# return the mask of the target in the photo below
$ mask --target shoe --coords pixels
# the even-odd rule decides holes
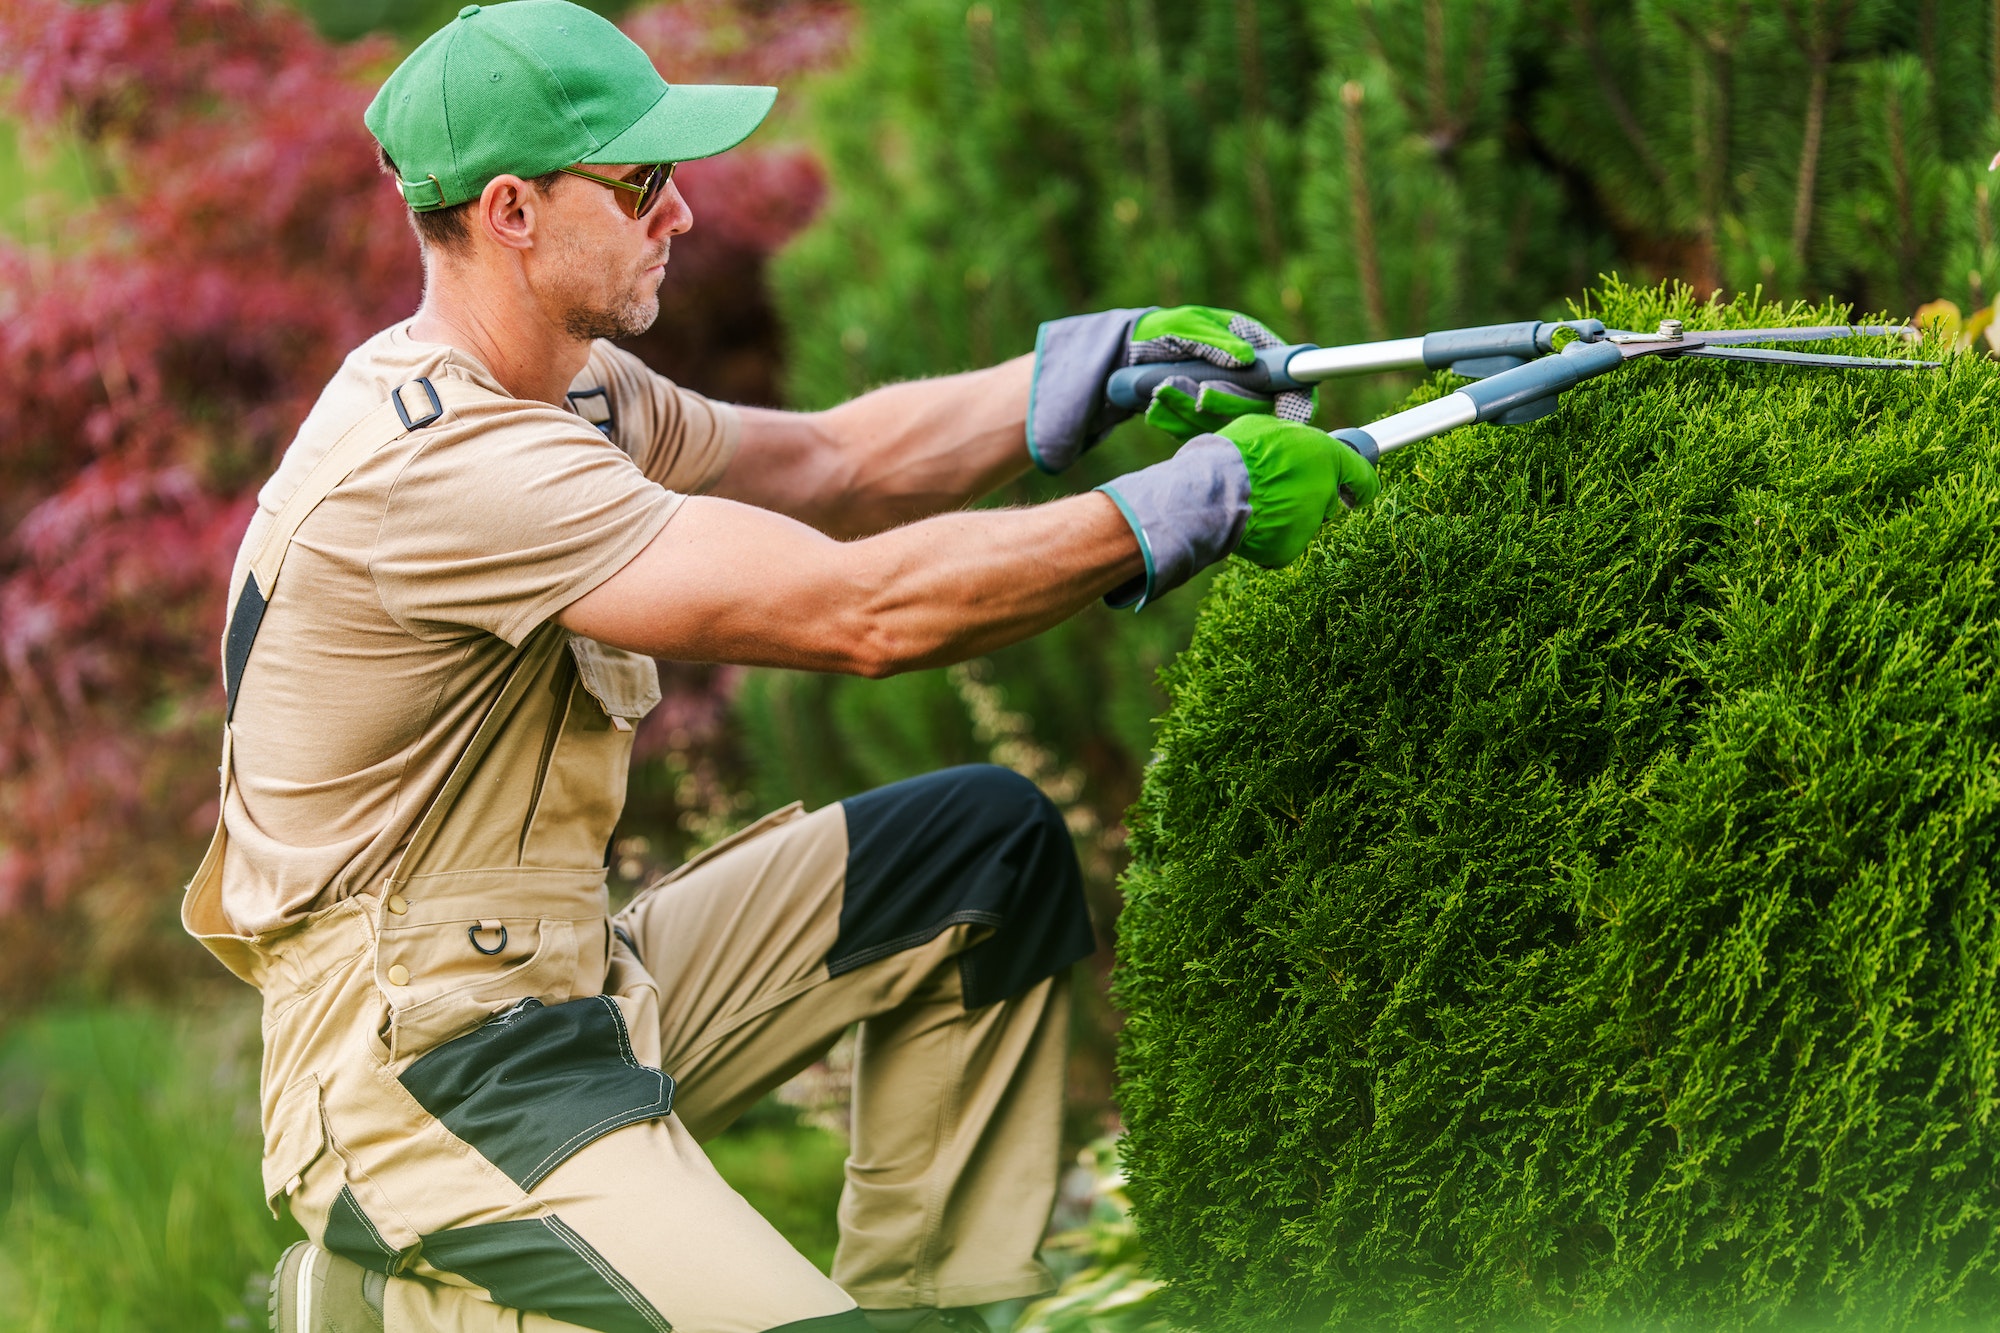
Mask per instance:
[[[342,1257],[320,1249],[308,1241],[299,1241],[284,1251],[273,1273],[267,1304],[271,1333],[384,1333],[383,1300],[386,1278]]]

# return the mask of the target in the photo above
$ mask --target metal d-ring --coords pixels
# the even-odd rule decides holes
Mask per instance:
[[[475,923],[468,927],[468,939],[474,949],[482,955],[493,956],[503,952],[508,942],[508,932],[504,923],[496,924],[493,928],[499,931],[499,941],[493,948],[489,949],[482,946],[478,937],[484,928],[483,923]]]

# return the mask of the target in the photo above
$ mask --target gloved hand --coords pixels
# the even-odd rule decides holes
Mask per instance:
[[[1256,320],[1236,312],[1204,306],[1183,306],[1152,311],[1140,319],[1134,329],[1127,365],[1199,360],[1218,366],[1242,368],[1255,362],[1256,352],[1285,342]],[[1172,376],[1157,387],[1144,419],[1182,440],[1221,429],[1228,421],[1247,414],[1267,414],[1298,423],[1310,422],[1316,403],[1316,390],[1283,392],[1271,397],[1220,378],[1206,381],[1190,376]]]
[[[1027,425],[1027,445],[1038,468],[1051,474],[1065,469],[1132,413],[1111,404],[1105,396],[1105,384],[1114,372],[1128,365],[1194,360],[1235,367],[1251,364],[1258,349],[1282,342],[1254,318],[1205,305],[1113,310],[1043,323],[1038,334]],[[1299,423],[1311,419],[1314,395],[1289,391],[1271,399],[1227,381],[1174,375],[1157,387],[1145,419],[1183,440],[1216,429],[1240,415],[1272,413]]]
[[[1165,461],[1118,478],[1097,488],[1111,497],[1131,525],[1145,559],[1145,573],[1106,595],[1107,605],[1138,610],[1214,562],[1234,552],[1270,569],[1288,564],[1303,552],[1337,502],[1355,508],[1374,500],[1381,486],[1374,468],[1356,449],[1316,428],[1266,415],[1241,415],[1217,432],[1195,436]]]

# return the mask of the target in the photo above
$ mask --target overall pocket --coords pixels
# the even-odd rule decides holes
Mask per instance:
[[[608,963],[605,923],[609,905],[602,871],[515,869],[447,872],[418,876],[395,886],[382,907],[375,965],[375,981],[388,1002],[390,1060],[399,1065],[473,1029],[525,998],[552,1005],[601,991]]]
[[[306,1172],[325,1150],[325,1138],[318,1076],[308,1073],[283,1088],[266,1110],[264,1118],[264,1148],[262,1178],[265,1200],[273,1218],[278,1217],[278,1199],[291,1195],[299,1186]]]

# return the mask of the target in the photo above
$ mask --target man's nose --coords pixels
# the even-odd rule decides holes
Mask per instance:
[[[647,219],[650,224],[649,232],[656,236],[671,236],[683,234],[692,228],[693,215],[680,191],[678,184],[670,180],[664,185],[662,197]]]

